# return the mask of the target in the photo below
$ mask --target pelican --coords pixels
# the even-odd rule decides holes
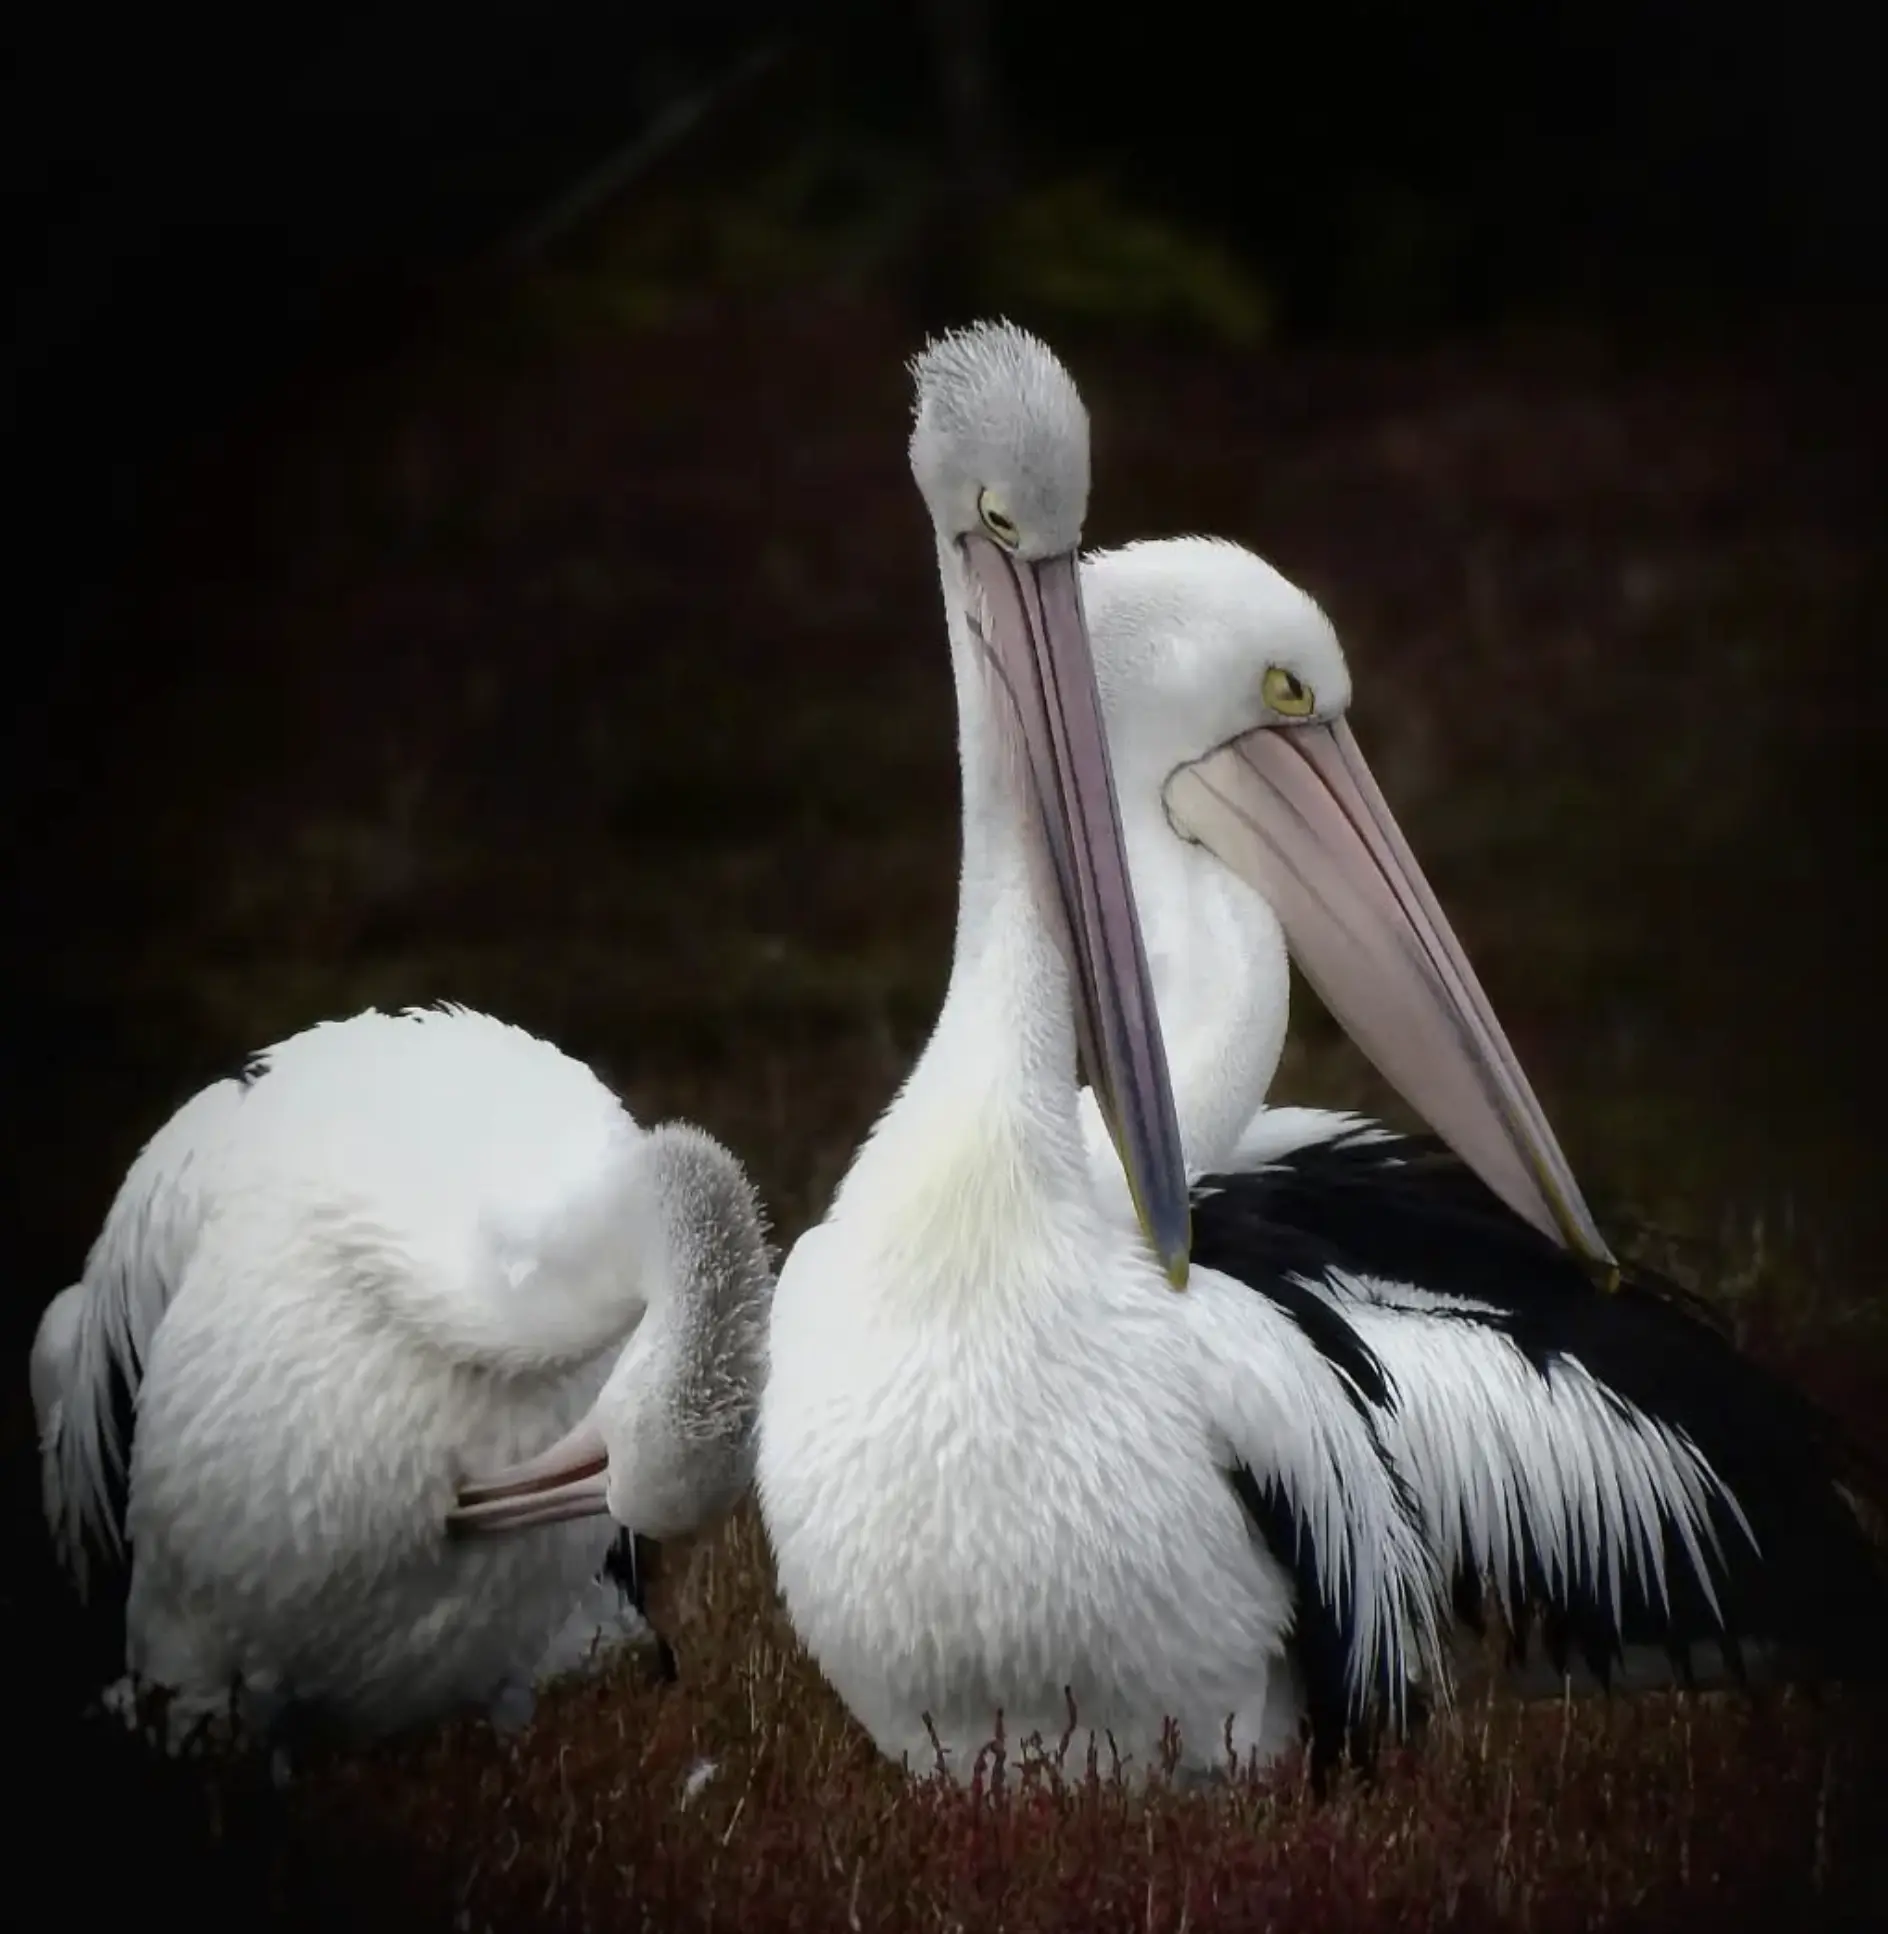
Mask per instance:
[[[748,1303],[770,1268],[754,1194],[730,1153],[685,1123],[643,1129],[590,1069],[525,1031],[462,1007],[366,1012],[293,1035],[184,1105],[134,1162],[79,1282],[48,1307],[31,1354],[46,1509],[56,1546],[82,1599],[122,1589],[126,1675],[110,1704],[140,1681],[166,1690],[171,1743],[235,1710],[243,1730],[267,1738],[289,1714],[359,1736],[393,1732],[469,1705],[510,1727],[529,1716],[537,1683],[636,1628],[640,1546],[599,1523],[548,1525],[512,1542],[454,1539],[447,1521],[465,1472],[508,1463],[560,1435],[632,1357],[641,1372],[623,1428],[667,1447],[666,1402],[698,1375],[695,1312]],[[688,1472],[675,1465],[660,1505],[673,1521]],[[135,1399],[132,1443],[117,1411]],[[722,1447],[696,1446],[713,1474]]]
[[[1219,539],[1180,538],[1139,543],[1084,559],[1083,579],[1127,842],[1189,1165],[1195,1172],[1240,1165],[1343,1130],[1369,1136],[1369,1126],[1319,1109],[1262,1110],[1285,1041],[1288,1001],[1287,934],[1273,903],[1287,910],[1299,967],[1392,1085],[1470,1161],[1514,1212],[1606,1273],[1617,1263],[1462,947],[1402,836],[1345,722],[1352,690],[1348,666],[1331,622],[1311,598],[1252,552]],[[1090,1147],[1106,1145],[1093,1096],[1083,1096]],[[1294,812],[1307,816],[1296,845],[1275,832]],[[1261,741],[1243,736],[1264,725],[1306,728]],[[1208,758],[1237,738],[1239,753]]]
[[[1055,1741],[1075,1726],[1132,1762],[1198,1774],[1285,1749],[1306,1720],[1323,1743],[1400,1713],[1414,1684],[1440,1685],[1439,1569],[1375,1426],[1382,1380],[1344,1324],[1311,1298],[1266,1295],[1188,1259],[1188,1193],[1158,1022],[1134,911],[1076,572],[1089,480],[1087,415],[1071,378],[1043,343],[1008,325],[984,325],[934,341],[917,359],[910,465],[933,522],[958,710],[964,832],[950,985],[929,1043],[844,1177],[825,1218],[793,1247],[775,1288],[756,1485],[786,1608],[802,1642],[885,1755],[965,1780],[999,1724],[1012,1745]],[[1110,1215],[1088,1166],[1078,1111],[1078,1062],[1087,1072],[1135,1205],[1131,1221]]]
[[[688,1206],[666,1248],[648,1267],[649,1310],[583,1418],[552,1447],[523,1462],[461,1481],[448,1524],[460,1534],[495,1534],[602,1518],[635,1532],[631,1553],[640,1602],[665,1649],[669,1607],[693,1546],[734,1508],[751,1485],[772,1283],[758,1207],[738,1165],[705,1136],[693,1131],[656,1157],[671,1199]]]
[[[1005,324],[945,337],[918,358],[911,465],[933,519],[959,713],[965,836],[952,979],[932,1038],[818,1224],[794,1246],[775,1289],[759,1423],[757,1487],[786,1608],[800,1638],[883,1752],[914,1770],[967,1777],[998,1724],[1018,1746],[1064,1735],[1070,1715],[1131,1759],[1197,1773],[1289,1745],[1307,1718],[1325,1756],[1439,1682],[1440,1572],[1374,1424],[1382,1378],[1345,1326],[1309,1297],[1258,1295],[1213,1270],[1187,1270],[1187,1188],[1157,1021],[1133,911],[1075,568],[1088,484],[1088,420],[1072,381],[1043,344]],[[506,1491],[595,1505],[601,1459],[620,1461],[602,1410]],[[1134,1220],[1112,1218],[1090,1175],[1078,1115],[1078,1054],[1133,1186]]]
[[[1886,1610],[1877,1564],[1842,1489],[1856,1469],[1826,1419],[1736,1349],[1670,1286],[1616,1263],[1459,942],[1384,801],[1347,721],[1352,681],[1334,629],[1316,603],[1251,552],[1215,539],[1140,542],[1084,561],[1083,583],[1129,855],[1194,1190],[1194,1256],[1262,1290],[1285,1281],[1319,1294],[1369,1348],[1394,1394],[1381,1422],[1387,1444],[1420,1503],[1464,1616],[1479,1623],[1484,1578],[1517,1640],[1537,1620],[1559,1671],[1575,1652],[1603,1683],[1641,1646],[1668,1650],[1682,1675],[1701,1646],[1738,1668],[1746,1642],[1852,1658]],[[1313,985],[1394,1086],[1459,1152],[1338,1113],[1261,1107],[1285,1040],[1288,943]],[[1124,1219],[1130,1214],[1094,1094],[1083,1096],[1091,1163]]]

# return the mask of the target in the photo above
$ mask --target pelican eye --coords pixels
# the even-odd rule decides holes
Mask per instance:
[[[1002,507],[1001,502],[992,491],[986,489],[980,492],[978,502],[978,514],[987,533],[1006,550],[1015,550],[1020,540],[1018,526]]]
[[[1308,716],[1315,709],[1315,698],[1311,688],[1290,671],[1280,666],[1271,666],[1264,674],[1261,691],[1264,701],[1272,710],[1286,717],[1298,718]]]

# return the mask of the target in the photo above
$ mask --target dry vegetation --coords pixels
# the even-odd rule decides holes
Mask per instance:
[[[232,1911],[269,1897],[291,1925],[401,1924],[421,1929],[624,1928],[1392,1929],[1597,1927],[1835,1923],[1888,1875],[1870,1836],[1870,1780],[1887,1768],[1851,1705],[1799,1695],[1516,1702],[1477,1694],[1429,1737],[1318,1803],[1293,1767],[1205,1794],[1139,1788],[1083,1733],[1036,1753],[990,1747],[985,1775],[970,1791],[908,1784],[877,1761],[797,1648],[771,1600],[759,1527],[746,1515],[703,1559],[693,1579],[683,1686],[658,1692],[630,1665],[555,1695],[525,1738],[505,1743],[471,1722],[405,1748],[312,1768],[286,1800],[257,1780],[189,1785],[178,1803],[216,1846]]]
[[[176,488],[177,517],[126,620],[135,649],[106,691],[78,677],[47,729],[62,758],[34,808],[48,831],[19,894],[44,947],[17,1094],[42,1125],[15,1165],[31,1194],[10,1313],[21,1349],[42,1298],[69,1277],[124,1163],[168,1107],[251,1045],[360,1004],[452,996],[541,1029],[617,1078],[639,1115],[692,1114],[747,1155],[788,1238],[814,1213],[927,1025],[948,949],[954,837],[949,698],[919,513],[902,466],[904,320],[857,302],[689,315],[638,335],[561,319],[550,338],[503,305],[420,357],[333,377]],[[1359,731],[1582,1166],[1626,1208],[1686,1233],[1673,1254],[1739,1311],[1750,1341],[1883,1444],[1880,1283],[1861,1269],[1879,1218],[1851,1115],[1858,1006],[1832,967],[1849,915],[1830,898],[1852,768],[1875,723],[1847,668],[1880,591],[1864,462],[1875,404],[1858,351],[1822,337],[1633,357],[1590,342],[1536,342],[1416,357],[1252,358],[1066,344],[1098,417],[1095,539],[1191,527],[1243,536],[1320,594],[1352,647]],[[701,1554],[676,1636],[683,1682],[661,1693],[631,1669],[558,1695],[514,1743],[471,1724],[367,1757],[310,1765],[284,1793],[244,1775],[157,1769],[70,1718],[70,1617],[42,1574],[22,1378],[5,1429],[18,1560],[3,1590],[32,1662],[20,1848],[89,1916],[162,1902],[195,1923],[442,1928],[1394,1928],[1865,1925],[1888,1905],[1880,1733],[1849,1697],[1469,1701],[1375,1779],[1313,1806],[1294,1775],[1139,1800],[1076,1743],[1061,1771],[1004,1762],[971,1794],[911,1791],[872,1758],[783,1625],[750,1514]],[[1308,1001],[1281,1088],[1294,1098],[1382,1101]]]

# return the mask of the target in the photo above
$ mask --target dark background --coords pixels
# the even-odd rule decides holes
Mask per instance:
[[[1833,7],[1726,18],[1669,0],[1393,8],[1360,1],[1232,16],[1187,2],[1072,19],[1050,3],[647,10],[563,1],[454,15],[436,7],[287,15],[238,33],[221,10],[169,9],[161,17],[46,8],[9,22],[5,165],[16,285],[7,361],[8,444],[21,472],[20,560],[65,605],[71,638],[82,636],[147,502],[153,466],[277,387],[345,314],[372,336],[389,297],[464,270],[653,123],[759,54],[784,54],[773,83],[792,118],[892,146],[924,169],[941,214],[1041,173],[1104,166],[1150,205],[1207,224],[1270,278],[1293,336],[1470,327],[1517,313],[1684,306],[1705,316],[1872,288],[1883,236],[1879,130],[1863,42]],[[965,292],[937,271],[920,277],[928,307],[954,313]]]
[[[902,361],[929,327],[1001,308],[1048,334],[1081,379],[1098,426],[1093,541],[1202,528],[1245,540],[1319,595],[1353,654],[1359,732],[1596,1197],[1675,1236],[1773,1357],[1860,1420],[1881,1416],[1875,911],[1879,902],[1883,170],[1866,39],[1833,8],[1731,17],[1671,4],[1088,10],[1024,1],[998,8],[524,6],[256,16],[44,10],[7,23],[4,146],[12,295],[4,379],[8,572],[4,803],[9,1230],[7,1496],[20,1556],[0,1599],[61,1687],[84,1678],[35,1524],[23,1355],[41,1304],[75,1274],[126,1162],[172,1106],[260,1043],[368,1003],[458,997],[544,1031],[621,1082],[638,1114],[694,1113],[750,1159],[788,1238],[818,1207],[929,1024],[948,951],[956,828],[948,689],[904,439]],[[1304,998],[1280,1092],[1381,1106],[1383,1097]]]

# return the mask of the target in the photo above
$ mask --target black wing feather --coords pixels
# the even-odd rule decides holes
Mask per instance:
[[[1603,1679],[1623,1644],[1666,1644],[1683,1670],[1691,1644],[1713,1640],[1734,1663],[1738,1638],[1774,1643],[1827,1665],[1870,1660],[1888,1605],[1881,1560],[1841,1487],[1866,1488],[1862,1461],[1829,1418],[1787,1384],[1739,1352],[1706,1303],[1652,1272],[1629,1266],[1611,1293],[1593,1282],[1582,1265],[1513,1212],[1436,1138],[1394,1135],[1364,1140],[1353,1130],[1295,1151],[1252,1172],[1202,1177],[1194,1196],[1194,1260],[1252,1285],[1313,1332],[1302,1285],[1332,1282],[1335,1271],[1400,1283],[1481,1306],[1433,1313],[1501,1331],[1543,1378],[1564,1361],[1578,1361],[1613,1399],[1687,1436],[1742,1508],[1756,1548],[1727,1506],[1714,1501],[1713,1523],[1722,1557],[1709,1564],[1722,1624],[1674,1524],[1665,1537],[1670,1609],[1622,1579],[1619,1619],[1606,1560],[1557,1585],[1532,1540],[1523,1535],[1508,1586],[1511,1604],[1534,1617],[1547,1652],[1561,1668],[1577,1650]],[[1457,1609],[1471,1625],[1481,1622],[1479,1575],[1454,1580]],[[1317,1345],[1334,1362],[1347,1353],[1328,1331]]]

